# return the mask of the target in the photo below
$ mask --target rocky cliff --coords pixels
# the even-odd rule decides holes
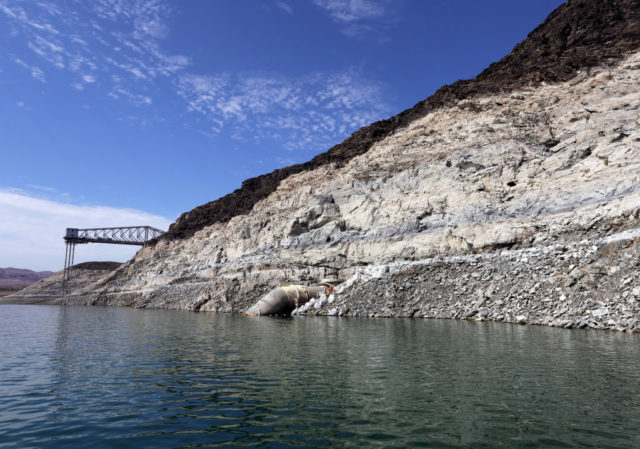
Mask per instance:
[[[306,164],[291,167],[245,182],[239,191],[182,215],[165,237],[142,249],[134,258],[76,298],[82,303],[241,312],[272,287],[291,282],[312,283],[331,276],[343,281],[332,297],[321,299],[296,312],[336,315],[464,318],[626,330],[640,330],[640,279],[637,275],[637,237],[640,233],[640,0],[605,1],[581,0],[565,3],[500,62],[490,66],[475,79],[457,82],[395,117],[360,130],[344,142]]]

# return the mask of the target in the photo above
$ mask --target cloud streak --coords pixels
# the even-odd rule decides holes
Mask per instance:
[[[182,55],[172,55],[162,51],[160,43],[167,33],[165,20],[172,11],[162,0],[98,0],[87,2],[77,0],[63,5],[46,0],[29,3],[21,3],[0,0],[0,16],[4,15],[17,30],[14,37],[26,43],[26,47],[34,57],[49,64],[52,69],[69,71],[73,77],[70,85],[79,91],[98,82],[115,94],[117,98],[125,97],[137,105],[151,104],[147,101],[137,101],[138,97],[150,97],[155,88],[153,81],[161,77],[171,78],[189,65],[189,59]],[[36,64],[22,61],[34,78],[44,81],[46,73]],[[122,91],[137,90],[136,94],[122,96]]]
[[[85,228],[136,225],[149,225],[166,230],[173,220],[137,210],[98,206],[84,206],[38,198],[14,189],[0,189],[0,264],[0,268],[9,266],[39,270],[58,270],[63,267],[64,257],[64,242],[62,238],[67,227]],[[139,248],[119,245],[108,245],[90,244],[78,247],[76,253],[76,262],[96,260],[106,260],[127,261]],[[50,191],[48,187],[34,186],[41,190]]]
[[[79,92],[98,91],[103,95],[142,108],[149,108],[160,89],[167,93],[167,87],[185,102],[185,109],[190,112],[201,132],[211,136],[226,132],[235,140],[256,143],[267,142],[291,150],[303,149],[319,151],[332,146],[360,127],[388,115],[390,109],[384,100],[383,85],[366,77],[363,71],[348,67],[340,73],[316,73],[292,79],[276,73],[192,73],[190,57],[164,51],[161,44],[169,32],[166,22],[172,11],[164,0],[69,0],[68,4],[44,0],[21,3],[7,0],[0,0],[0,13],[20,31],[15,38],[26,43],[26,51],[12,60],[29,72],[33,78],[43,83],[47,82],[47,70],[64,71],[72,75],[68,85]],[[317,5],[325,10],[337,21],[359,31],[386,14],[386,0],[313,0]],[[290,15],[294,12],[290,4],[282,0],[277,0],[273,4]]]
[[[186,74],[180,78],[178,91],[188,104],[190,110],[207,118],[211,124],[211,132],[218,133],[228,129],[239,141],[249,136],[257,142],[267,139],[284,139],[286,148],[291,150],[302,149],[319,150],[334,144],[351,131],[378,119],[388,113],[380,85],[365,78],[359,70],[351,69],[338,74],[320,73],[296,80],[274,75],[232,74],[213,76]]]
[[[384,0],[312,0],[315,5],[326,10],[331,16],[335,20],[339,22],[349,23],[359,21],[383,18],[387,13],[386,9],[388,1]]]
[[[287,3],[283,1],[277,0],[279,1],[275,1],[275,5],[280,9],[285,12],[289,14],[293,14],[294,12],[292,7]]]
[[[25,62],[19,58],[14,57],[13,60],[16,64],[30,71],[32,77],[37,80],[43,83],[46,83],[46,81],[43,70],[38,67],[29,65]]]
[[[342,26],[342,33],[350,37],[360,37],[368,34],[377,33],[390,21],[393,21],[393,15],[389,9],[390,0],[312,0],[314,5],[326,11],[333,20]],[[382,43],[386,38],[379,39]]]

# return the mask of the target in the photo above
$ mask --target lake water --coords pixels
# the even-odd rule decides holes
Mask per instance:
[[[640,337],[636,335],[469,322],[419,320],[320,318],[278,319],[173,311],[4,305],[0,309],[0,448],[25,448],[262,447],[266,448],[317,447],[549,448],[554,447],[640,448]]]

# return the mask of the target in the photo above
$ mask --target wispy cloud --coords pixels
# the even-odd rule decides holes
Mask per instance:
[[[342,32],[351,37],[361,36],[368,33],[379,31],[384,25],[393,20],[393,15],[389,8],[390,0],[312,0],[315,5],[325,10],[331,17],[335,21],[342,25]]]
[[[314,4],[328,11],[331,16],[336,20],[342,22],[352,22],[371,19],[376,19],[385,15],[388,1],[384,0],[313,0]]]
[[[43,186],[34,184],[30,184],[26,187],[44,192],[52,193],[56,193],[59,192],[55,188],[48,186]]]
[[[72,87],[82,90],[89,85],[102,81],[102,87],[111,90],[118,97],[128,98],[138,105],[151,104],[147,101],[137,101],[141,97],[150,97],[155,89],[153,81],[159,77],[172,77],[189,65],[189,60],[186,56],[169,54],[161,50],[160,42],[167,34],[165,22],[171,11],[163,0],[96,0],[89,2],[77,0],[64,4],[45,0],[29,3],[21,3],[0,0],[0,15],[4,15],[16,29],[15,38],[25,42],[26,47],[39,61],[48,63],[53,69],[69,71],[73,76]],[[22,61],[34,78],[45,81],[45,73],[36,63]],[[139,91],[131,95],[122,95],[122,91]]]
[[[287,3],[283,1],[279,0],[274,2],[277,7],[282,10],[289,14],[293,14],[294,12],[292,7]]]
[[[382,93],[382,87],[377,83],[366,79],[360,70],[352,69],[339,74],[315,74],[302,79],[293,80],[273,75],[242,74],[236,75],[229,74],[216,76],[185,75],[180,78],[179,93],[187,102],[191,111],[202,115],[209,120],[212,132],[220,132],[226,128],[236,138],[240,140],[251,138],[258,142],[266,139],[285,140],[285,148],[318,150],[336,143],[350,132],[380,118],[388,113]]]
[[[13,60],[16,64],[30,71],[32,77],[43,83],[47,83],[45,77],[43,70],[38,67],[30,65],[21,59],[14,56]]]
[[[124,209],[100,206],[82,206],[39,198],[14,189],[0,189],[0,230],[0,267],[12,266],[40,270],[58,270],[63,267],[64,243],[62,238],[66,227],[77,227],[81,228],[136,225],[150,225],[163,229],[167,229],[172,220],[167,218],[132,209]],[[108,260],[125,261],[131,257],[137,249],[116,245],[88,245],[76,250],[76,262],[95,260]],[[40,186],[32,187],[47,192],[52,189]]]
[[[15,38],[25,43],[25,52],[13,58],[14,62],[29,71],[32,77],[44,83],[47,79],[46,71],[64,71],[71,75],[68,85],[79,92],[99,89],[102,95],[143,108],[153,105],[155,94],[161,89],[174,88],[176,94],[186,102],[185,109],[196,114],[207,127],[199,130],[209,135],[225,132],[240,141],[263,142],[267,140],[290,150],[302,148],[316,151],[328,148],[359,127],[381,118],[390,112],[384,100],[382,84],[370,79],[361,70],[346,69],[341,73],[316,73],[294,79],[271,73],[191,73],[189,57],[164,51],[161,44],[169,31],[166,24],[172,10],[164,0],[69,0],[68,4],[45,0],[21,3],[8,0],[0,0],[0,14],[20,31]],[[349,27],[360,30],[386,15],[386,0],[313,0],[337,21]],[[283,0],[276,0],[271,4],[288,13],[294,13],[290,3]]]

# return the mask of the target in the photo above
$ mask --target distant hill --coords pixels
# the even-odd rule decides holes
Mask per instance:
[[[66,304],[87,305],[83,302],[83,297],[80,291],[86,288],[90,289],[92,284],[109,275],[120,266],[121,262],[99,262],[93,261],[76,264],[72,267],[71,276],[67,285],[68,289],[65,294],[63,281],[64,271],[60,270],[52,275],[33,284],[23,288],[18,291],[6,289],[5,291],[0,290],[0,304],[60,304],[63,297],[71,295],[75,299],[71,301],[67,298]]]
[[[48,271],[42,271],[38,272],[26,269],[13,268],[9,267],[10,268],[0,268],[0,288],[22,288],[33,284],[42,279],[49,277],[55,273]]]

